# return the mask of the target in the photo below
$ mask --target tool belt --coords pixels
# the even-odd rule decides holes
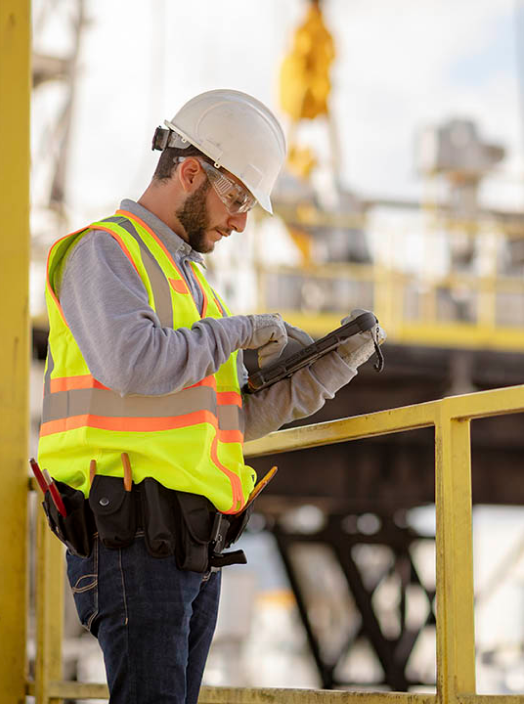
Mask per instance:
[[[62,497],[67,513],[65,518],[59,513],[48,491],[45,496],[43,505],[51,530],[68,548],[72,553],[80,557],[87,557],[91,552],[96,533],[106,548],[118,549],[130,546],[139,530],[143,530],[147,550],[152,556],[160,558],[174,555],[178,569],[203,573],[231,564],[245,564],[247,560],[242,550],[222,552],[238,540],[245,528],[253,509],[253,504],[237,515],[221,514],[206,497],[168,489],[153,478],[147,478],[127,491],[121,478],[95,475],[88,500],[83,493],[59,481],[56,485]]]

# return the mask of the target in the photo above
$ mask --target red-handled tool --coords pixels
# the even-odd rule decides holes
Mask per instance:
[[[48,471],[44,469],[42,472],[46,482],[55,506],[59,512],[64,518],[67,517],[67,512],[57,487],[53,480]]]
[[[48,486],[44,477],[37,462],[34,458],[30,458],[29,461],[31,468],[40,488],[44,494],[48,491]]]

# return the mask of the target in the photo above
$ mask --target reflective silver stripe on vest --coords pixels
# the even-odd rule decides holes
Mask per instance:
[[[216,396],[213,388],[203,386],[183,390],[176,393],[163,396],[132,396],[122,397],[117,393],[111,390],[101,389],[79,389],[46,394],[43,405],[43,422],[55,421],[74,416],[85,415],[95,415],[107,417],[124,417],[157,418],[178,416],[206,410],[217,416]],[[239,429],[237,424],[234,429]]]
[[[242,388],[247,382],[246,372],[243,361],[243,350],[238,350],[236,361],[236,365],[238,381],[240,389],[242,393]],[[239,427],[243,435],[245,432],[245,413],[243,409],[238,409],[240,414],[239,419]]]
[[[47,368],[44,377],[44,398],[49,395],[50,395],[51,391],[50,385],[51,379],[51,374],[54,368],[54,362],[50,346],[48,346],[47,359]]]
[[[240,430],[243,434],[242,422],[243,418],[243,414],[240,408],[235,405],[230,405],[222,406],[222,405],[218,407],[218,425],[221,430]]]
[[[139,244],[143,263],[149,278],[154,296],[156,312],[163,327],[168,327],[173,328],[174,321],[171,295],[169,283],[159,264],[154,258],[136,230],[132,222],[128,219],[122,216],[111,216],[99,222],[109,222],[117,224],[127,231]]]

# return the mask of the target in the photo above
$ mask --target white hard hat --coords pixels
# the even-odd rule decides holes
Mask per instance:
[[[238,178],[249,190],[265,210],[272,214],[270,194],[285,159],[286,148],[284,133],[274,114],[263,104],[251,96],[235,90],[220,89],[203,93],[188,101],[176,114],[171,121],[165,121],[165,125],[213,160],[217,168],[223,167]]]

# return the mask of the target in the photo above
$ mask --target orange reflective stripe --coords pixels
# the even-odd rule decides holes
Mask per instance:
[[[230,508],[226,511],[222,511],[222,513],[229,514],[235,513],[241,510],[245,502],[240,477],[222,464],[219,459],[217,454],[218,440],[218,431],[213,440],[211,447],[211,458],[217,468],[225,474],[230,481],[232,492],[232,503]]]
[[[203,386],[207,386],[212,388],[216,390],[216,381],[215,376],[211,375],[209,376],[204,378],[200,381],[193,385],[192,386],[184,387],[184,389],[195,388],[193,387]]]
[[[106,390],[110,390],[109,388],[98,381],[91,375],[78,375],[80,376],[62,377],[55,378],[50,380],[50,392],[55,393],[72,390],[91,388],[96,388]]]
[[[126,432],[152,432],[176,429],[191,426],[202,423],[208,423],[217,428],[217,418],[209,411],[200,411],[178,416],[156,418],[126,417],[112,417],[92,415],[89,414],[74,416],[41,424],[40,437],[84,427]]]
[[[243,433],[239,430],[228,430],[218,429],[218,438],[220,442],[227,443],[238,443],[243,444],[244,438]]]
[[[169,282],[175,292],[183,294],[189,294],[189,290],[184,280],[180,279],[168,278]]]
[[[217,405],[235,405],[242,409],[242,398],[240,393],[234,392],[217,392]]]
[[[219,300],[215,292],[213,292],[213,296],[215,303],[217,307],[220,311],[223,317],[225,317],[225,310],[223,306]]]

